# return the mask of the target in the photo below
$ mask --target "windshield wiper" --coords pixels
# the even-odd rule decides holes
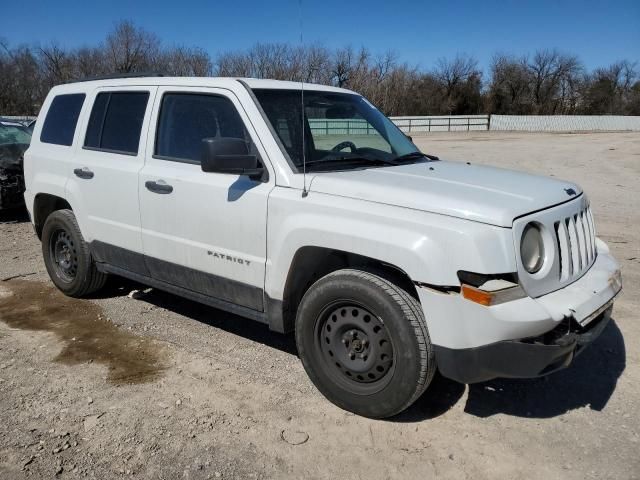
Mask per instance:
[[[387,165],[398,165],[398,162],[395,160],[378,158],[358,156],[347,156],[343,155],[338,157],[318,159],[318,160],[307,161],[305,165],[309,166],[326,164],[347,163],[364,163],[374,165],[378,165],[382,164]]]
[[[416,159],[425,158],[432,160],[439,160],[439,158],[435,156],[422,153],[423,152],[416,151],[410,153],[398,156],[393,159],[396,162],[402,162]]]

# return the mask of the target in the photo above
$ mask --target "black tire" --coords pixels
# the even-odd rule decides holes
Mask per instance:
[[[419,302],[408,293],[391,282],[374,274],[357,270],[345,269],[331,273],[314,283],[305,294],[299,306],[296,321],[296,340],[299,356],[311,380],[325,397],[341,408],[369,418],[386,418],[400,413],[418,399],[430,383],[436,370],[436,363],[423,312]]]
[[[71,210],[65,209],[53,212],[46,220],[42,232],[42,249],[45,266],[51,279],[58,289],[68,296],[73,297],[82,297],[94,292],[103,287],[106,281],[107,275],[98,271],[90,253],[88,245],[83,238],[76,220],[75,216]]]

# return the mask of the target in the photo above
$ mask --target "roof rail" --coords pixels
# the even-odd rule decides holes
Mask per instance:
[[[66,83],[86,82],[89,81],[104,80],[126,78],[154,77],[161,77],[166,76],[162,73],[156,72],[135,72],[131,73],[118,73],[108,74],[84,78],[76,80],[72,80]]]

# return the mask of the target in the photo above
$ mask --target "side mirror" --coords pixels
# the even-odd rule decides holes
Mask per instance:
[[[208,172],[238,175],[245,175],[252,179],[257,180],[262,179],[265,169],[259,166],[258,156],[249,154],[246,142],[242,139],[234,138],[222,137],[220,138],[206,138],[202,139],[201,161],[201,167],[204,172]]]
[[[410,141],[413,142],[412,136],[405,134],[406,138]]]

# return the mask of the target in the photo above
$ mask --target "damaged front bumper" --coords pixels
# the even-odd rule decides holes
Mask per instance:
[[[475,383],[498,378],[528,378],[542,376],[566,367],[571,363],[575,356],[600,335],[610,320],[613,304],[612,299],[603,311],[584,327],[571,317],[564,320],[556,328],[538,337],[498,342],[490,345],[465,349],[451,349],[435,346],[438,367],[442,375],[462,383]]]
[[[460,293],[441,293],[425,288],[419,288],[418,292],[427,320],[439,370],[446,377],[465,383],[474,383],[500,377],[533,377],[547,374],[564,367],[587,345],[595,340],[605,327],[611,315],[613,300],[622,288],[619,265],[611,255],[603,242],[597,241],[598,255],[593,265],[580,279],[561,289],[537,298],[526,297],[490,306],[483,306],[465,299]]]

